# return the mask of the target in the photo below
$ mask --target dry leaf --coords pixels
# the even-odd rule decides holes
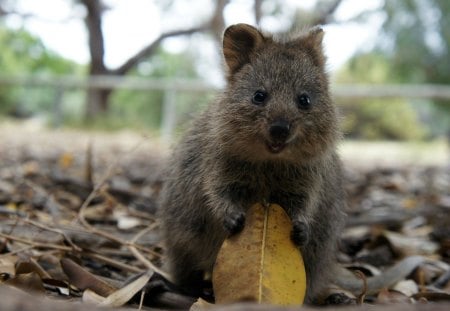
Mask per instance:
[[[153,271],[149,270],[145,273],[144,273],[139,277],[125,286],[110,295],[103,300],[99,305],[101,306],[118,307],[123,305],[126,303],[137,293],[147,284],[153,274]]]
[[[384,231],[383,234],[388,240],[394,249],[401,254],[406,255],[431,255],[435,253],[439,248],[438,244],[426,238],[420,237],[410,237],[405,235],[390,231]]]
[[[377,297],[377,303],[384,304],[405,303],[411,303],[411,299],[407,296],[400,292],[393,290],[382,289],[379,293]]]
[[[39,163],[36,161],[27,161],[29,162],[25,162],[22,166],[23,172],[25,176],[29,176],[34,175],[38,173],[40,169]]]
[[[85,303],[89,303],[94,305],[98,305],[102,303],[105,299],[106,298],[102,296],[89,289],[87,289],[83,291],[82,297],[82,301]]]
[[[292,224],[284,210],[278,205],[273,204],[266,208],[260,204],[256,204],[249,209],[246,220],[246,225],[242,232],[226,240],[219,252],[213,272],[213,285],[216,303],[227,303],[239,301],[255,301],[261,303],[288,305],[298,305],[303,303],[306,290],[306,278],[303,260],[299,250],[290,239]]]
[[[71,284],[75,285],[78,289],[82,290],[89,289],[101,296],[105,297],[109,295],[117,289],[105,282],[71,260],[72,259],[64,258],[61,261],[61,266],[64,272],[68,277]]]
[[[113,213],[113,217],[117,220],[117,227],[122,230],[129,230],[141,225],[142,225],[142,220],[136,217],[131,216],[130,217],[126,211],[116,211],[116,209]]]
[[[211,303],[210,303],[205,300],[201,298],[200,298],[190,307],[189,311],[202,311],[207,310],[213,307],[215,305]]]
[[[450,294],[443,292],[420,292],[418,293],[413,295],[412,298],[417,299],[415,300],[426,299],[426,301],[443,302],[445,301],[448,302],[450,301]]]
[[[58,166],[62,169],[67,169],[74,165],[74,156],[72,153],[66,152],[61,155],[60,156],[58,160]]]
[[[2,255],[4,256],[0,257],[0,274],[7,274],[10,276],[14,276],[15,274],[16,269],[15,268],[16,262],[18,261],[18,257],[14,255]]]
[[[21,261],[17,263],[16,268],[16,274],[24,274],[31,273],[33,272],[38,274],[41,279],[48,278],[50,278],[50,275],[32,258],[30,258],[29,261]]]
[[[42,280],[36,272],[30,272],[32,273],[19,274],[3,283],[4,284],[16,287],[21,289],[27,292],[32,293],[30,292],[37,293],[45,293],[45,289]]]
[[[372,277],[367,278],[368,289],[367,294],[373,294],[384,288],[389,288],[409,275],[426,260],[424,257],[418,256],[411,256],[403,259],[384,271],[380,274]],[[343,269],[334,281],[338,286],[354,293],[360,293],[364,285],[360,280],[351,273],[345,269]]]
[[[419,292],[419,288],[417,284],[417,283],[412,280],[403,280],[399,282],[393,287],[393,290],[397,291],[403,294],[408,297],[409,297]]]

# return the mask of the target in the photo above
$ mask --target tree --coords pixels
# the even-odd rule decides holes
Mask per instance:
[[[134,55],[132,55],[121,65],[115,68],[108,68],[105,63],[105,53],[104,36],[102,26],[102,22],[104,13],[107,9],[107,0],[66,0],[71,2],[75,5],[80,5],[84,7],[86,14],[84,20],[89,39],[88,41],[90,57],[89,76],[106,75],[126,75],[142,61],[147,59],[153,55],[162,41],[169,37],[190,35],[199,32],[207,32],[213,35],[216,42],[220,42],[222,33],[225,27],[224,10],[231,0],[213,0],[215,7],[209,19],[191,28],[174,30],[161,33],[158,37]],[[91,118],[104,113],[108,111],[110,97],[113,90],[109,89],[89,89],[87,96],[86,117]],[[318,14],[313,14],[314,18],[306,22],[310,25],[320,23],[326,23],[332,20],[332,16],[342,1],[343,0],[319,0],[314,10]],[[33,18],[27,13],[23,13],[19,11],[19,6],[16,7],[16,1],[8,0],[0,0],[0,14],[13,14],[26,18]],[[271,15],[275,12],[268,12],[264,5],[269,3],[269,1],[259,0],[254,0],[253,4],[255,21],[258,25],[265,15]],[[174,0],[167,0],[162,3],[167,7],[173,4]],[[296,20],[291,27],[296,27],[300,20]],[[275,4],[275,7],[287,7],[283,4]],[[303,16],[295,18],[300,18],[301,23],[304,21]],[[285,16],[280,16],[280,18],[285,18]]]
[[[384,0],[379,10],[363,12],[355,21],[360,22],[373,13],[384,15],[384,22],[372,50],[354,55],[349,61],[339,77],[341,82],[392,83],[413,83],[450,84],[450,56],[450,2],[445,0],[414,0],[392,1]],[[438,135],[445,133],[450,123],[450,101],[434,101],[431,107],[401,100],[395,102],[381,103],[355,105],[348,101],[345,108],[356,118],[347,118],[347,126],[360,134],[365,131],[373,133],[377,131],[363,129],[375,121],[373,115],[377,106],[385,111],[376,111],[379,125],[378,132],[393,138],[420,138],[424,133],[424,129],[417,116],[428,123],[429,134]],[[402,118],[393,121],[397,124],[389,124],[384,121],[389,120],[389,112]],[[399,128],[398,124],[404,125]],[[403,112],[399,110],[402,106]]]
[[[419,119],[417,112],[406,99],[371,99],[357,100],[353,99],[339,100],[337,102],[345,117],[342,122],[342,128],[347,138],[371,140],[389,139],[392,140],[413,140],[422,139],[427,132]],[[337,73],[336,80],[342,83],[355,84],[359,83],[376,84],[382,84],[388,82],[397,82],[391,77],[390,68],[390,62],[385,54],[378,52],[368,52],[370,53],[359,54],[346,63],[344,67]]]
[[[125,90],[117,90],[112,95],[110,101],[110,110],[107,118],[105,122],[112,127],[130,127],[130,125],[134,128],[150,128],[157,130],[161,128],[161,118],[163,109],[163,105],[167,91],[161,90],[155,90],[140,92]],[[184,52],[176,53],[169,53],[160,47],[156,53],[149,60],[145,60],[138,66],[130,71],[129,75],[137,76],[143,78],[162,79],[169,80],[174,78],[189,79],[198,79],[199,77],[194,62],[195,56]],[[199,105],[206,100],[204,93],[176,92],[171,92],[172,96],[176,96],[177,116],[182,118],[187,114],[192,111],[199,108]]]
[[[386,16],[383,26],[383,31],[380,35],[376,48],[388,57],[390,65],[390,76],[397,81],[403,83],[425,83],[450,84],[450,1],[444,0],[431,0],[425,1],[417,0],[389,1],[385,0],[383,8]],[[440,120],[441,126],[440,132],[449,131],[450,113],[450,100],[434,101],[436,110],[435,119]]]
[[[91,59],[89,74],[92,76],[97,75],[124,75],[137,65],[141,61],[154,54],[158,46],[165,39],[171,37],[185,35],[190,35],[197,32],[204,31],[210,28],[216,31],[223,26],[223,10],[229,0],[218,0],[216,6],[215,12],[209,21],[200,24],[192,28],[168,31],[161,34],[154,41],[150,43],[137,53],[133,55],[120,66],[112,69],[106,67],[104,60],[104,41],[102,29],[102,17],[105,7],[101,0],[78,0],[81,4],[85,6],[87,13],[85,21],[89,36],[89,48]],[[88,99],[86,117],[91,118],[108,111],[109,97],[111,96],[112,89],[90,89],[88,92]]]
[[[448,54],[450,50],[450,2],[445,0],[431,0],[427,1],[413,0],[405,0],[403,1],[385,1],[383,9],[386,14],[383,30],[378,41],[377,47],[389,56],[393,70],[398,80],[406,82],[450,83],[450,60]]]
[[[210,31],[214,36],[216,41],[220,41],[222,33],[225,27],[224,12],[225,8],[231,0],[215,0],[215,8],[211,18],[207,21],[191,28],[165,32],[137,53],[133,55],[119,67],[115,68],[107,68],[104,61],[104,41],[102,29],[102,17],[105,7],[102,0],[78,0],[86,9],[87,13],[85,21],[89,36],[89,48],[91,59],[89,75],[125,75],[141,61],[148,58],[155,53],[156,49],[163,40],[170,37],[185,35],[190,35],[197,32]],[[87,117],[94,117],[99,114],[106,112],[108,108],[109,99],[112,89],[90,89],[88,93]],[[312,25],[326,23],[330,21],[331,17],[339,6],[342,0],[326,1],[322,0],[317,2],[316,13],[314,19],[310,21]],[[254,0],[254,12],[256,24],[262,19],[262,6],[263,0]]]
[[[74,63],[61,57],[55,53],[47,49],[39,38],[32,35],[24,29],[12,30],[4,26],[0,23],[0,62],[0,73],[2,76],[11,75],[23,75],[29,72],[32,72],[37,75],[60,74],[75,74],[80,71],[80,67]],[[0,88],[0,112],[16,115],[29,114],[49,107],[53,102],[48,98],[53,94],[49,94],[47,90],[39,90],[33,91],[33,105],[28,104],[26,108],[23,102],[27,101],[28,97],[24,97],[20,89],[6,88]]]

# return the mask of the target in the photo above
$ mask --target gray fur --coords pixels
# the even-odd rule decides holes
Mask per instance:
[[[241,229],[239,225],[248,207],[257,202],[277,203],[286,210],[294,224],[293,240],[298,243],[305,261],[308,282],[307,301],[312,302],[326,285],[333,270],[337,242],[344,220],[344,194],[342,186],[341,164],[335,150],[336,143],[340,137],[337,113],[330,97],[321,44],[323,32],[316,28],[288,42],[277,42],[272,37],[264,35],[251,26],[240,24],[228,28],[224,36],[224,56],[229,69],[228,84],[222,95],[205,110],[193,123],[190,129],[177,144],[167,168],[167,179],[163,187],[160,214],[167,252],[168,267],[176,283],[185,287],[197,287],[204,273],[212,270],[217,253],[225,238],[230,234]],[[278,119],[286,120],[291,125],[285,148],[280,152],[271,152],[268,147],[273,140],[268,131],[271,124]],[[299,93],[308,93],[312,102],[312,108],[306,112],[298,108],[295,101]],[[264,90],[270,95],[264,105],[259,106],[252,103],[252,96],[259,88]]]

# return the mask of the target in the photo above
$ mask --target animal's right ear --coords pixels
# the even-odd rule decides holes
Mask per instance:
[[[250,57],[263,43],[265,39],[262,33],[254,27],[247,24],[237,24],[229,27],[225,30],[223,41],[223,52],[226,63],[229,69],[229,74],[232,75],[236,73],[241,67],[250,62]]]

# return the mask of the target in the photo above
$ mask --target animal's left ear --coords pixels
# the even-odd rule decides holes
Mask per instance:
[[[307,51],[312,58],[315,65],[322,67],[325,65],[325,57],[323,51],[323,38],[325,33],[321,27],[315,27],[310,29],[308,33],[304,36],[298,39],[298,44],[300,44],[302,48]]]

